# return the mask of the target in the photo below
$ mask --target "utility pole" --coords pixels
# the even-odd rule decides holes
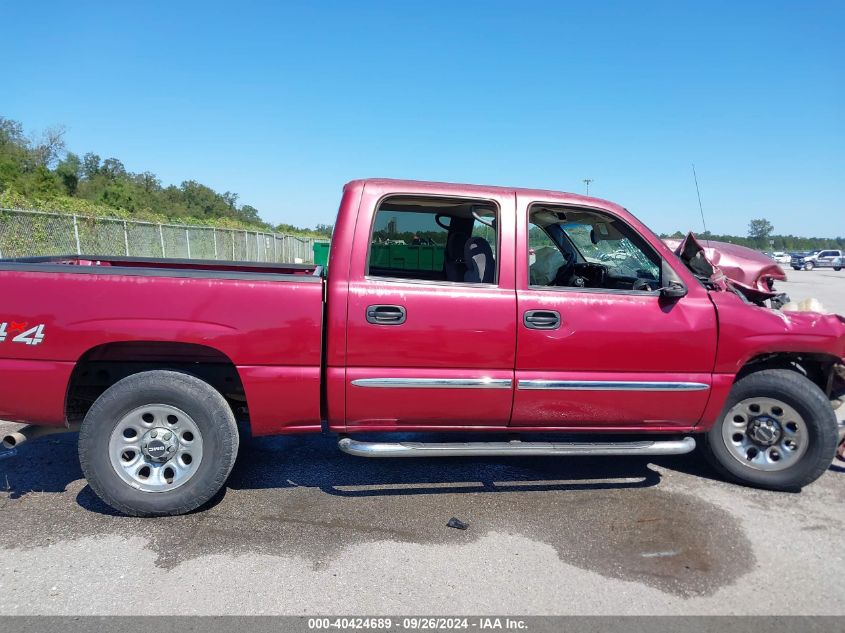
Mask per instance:
[[[584,182],[586,186],[586,195],[589,196],[589,190],[590,184],[595,180],[590,178],[586,178],[581,181]]]

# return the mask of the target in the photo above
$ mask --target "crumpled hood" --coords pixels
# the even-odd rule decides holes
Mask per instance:
[[[665,242],[695,275],[724,290],[730,287],[738,291],[752,301],[765,301],[781,294],[770,289],[770,280],[786,280],[786,274],[778,264],[755,250],[740,245],[707,240],[706,246],[699,242],[693,233],[689,233],[683,240],[665,240]]]

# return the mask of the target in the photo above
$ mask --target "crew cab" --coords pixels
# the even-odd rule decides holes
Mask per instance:
[[[790,263],[793,269],[810,271],[816,268],[833,268],[837,271],[841,270],[842,264],[843,254],[841,250],[818,250],[802,254],[796,254],[792,256]]]
[[[119,512],[146,516],[184,513],[203,505],[223,486],[236,459],[240,434],[335,433],[341,450],[360,456],[657,455],[689,453],[698,444],[719,472],[738,483],[780,490],[796,490],[818,478],[833,458],[839,434],[831,402],[844,385],[845,318],[835,315],[779,312],[768,305],[768,291],[731,283],[691,236],[673,251],[622,206],[600,199],[541,190],[374,179],[349,182],[344,188],[326,271],[318,266],[94,256],[19,259],[0,261],[0,419],[30,424],[5,439],[9,447],[41,434],[79,428],[79,461],[93,491]],[[471,442],[403,441],[403,433],[458,432],[475,434]]]

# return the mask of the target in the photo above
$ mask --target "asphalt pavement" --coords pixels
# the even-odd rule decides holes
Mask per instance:
[[[248,439],[244,443],[228,486],[207,508],[184,517],[137,519],[117,515],[95,497],[81,476],[73,434],[43,437],[0,457],[0,613],[7,614],[693,614],[845,614],[845,505],[845,464],[835,466],[799,494],[765,492],[722,482],[697,455],[667,458],[525,458],[364,460],[338,452],[331,437],[311,436]],[[797,301],[814,295],[829,309],[845,314],[845,271],[790,272],[791,281],[779,285]],[[468,524],[466,531],[446,527],[452,516]],[[14,425],[0,423],[3,433]]]

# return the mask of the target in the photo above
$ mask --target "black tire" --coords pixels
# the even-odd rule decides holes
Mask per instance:
[[[838,440],[837,420],[827,397],[817,385],[796,371],[785,369],[771,369],[756,372],[745,376],[734,384],[721,415],[711,430],[703,435],[702,451],[709,463],[725,478],[747,486],[780,491],[797,491],[817,479],[828,469],[834,457]],[[807,428],[808,442],[806,451],[796,463],[783,470],[775,471],[757,470],[741,462],[731,454],[722,437],[722,425],[728,423],[727,414],[738,403],[748,398],[771,397],[789,405],[798,412]]]
[[[811,271],[815,268],[813,267],[815,266],[813,262],[806,262],[802,268],[806,271]]]
[[[79,441],[79,457],[83,472],[93,490],[106,504],[123,513],[135,516],[158,516],[183,514],[194,510],[210,500],[223,486],[235,462],[239,444],[239,435],[232,410],[221,394],[202,380],[180,372],[159,370],[134,374],[114,384],[99,397],[88,412],[80,428]],[[177,408],[189,415],[202,435],[203,456],[195,471],[185,483],[172,490],[150,492],[137,489],[122,479],[113,466],[109,454],[109,443],[113,431],[128,412],[156,403]]]
[[[833,267],[833,270],[838,272],[839,271],[843,269],[840,267]]]
[[[793,269],[797,271],[800,271],[801,269],[801,267],[793,266]]]

